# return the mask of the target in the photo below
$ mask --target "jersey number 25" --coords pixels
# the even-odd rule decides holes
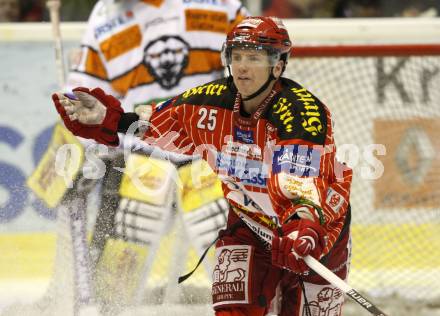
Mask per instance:
[[[215,109],[211,109],[203,108],[204,107],[200,108],[198,114],[199,112],[200,117],[198,121],[197,126],[199,129],[207,129],[211,131],[215,129],[216,124],[216,120],[217,110]]]

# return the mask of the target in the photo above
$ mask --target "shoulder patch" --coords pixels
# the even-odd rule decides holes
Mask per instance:
[[[326,129],[326,113],[320,101],[304,88],[292,88],[291,91],[295,94],[296,100],[300,108],[301,124],[304,130],[312,136],[318,136],[325,133]]]
[[[192,96],[218,96],[222,95],[227,88],[226,84],[212,82],[204,85],[193,88],[190,89],[184,92],[181,97],[184,99],[188,99]]]
[[[325,107],[318,98],[317,98],[306,89],[289,80],[287,87],[285,86],[282,92],[275,97],[271,107],[268,112],[268,119],[277,127],[279,136],[281,140],[294,139],[303,139],[310,142],[318,144],[324,144],[327,131],[327,115]]]
[[[203,85],[186,90],[185,92],[178,96],[177,100],[175,105],[183,104],[202,105],[209,105],[216,106],[224,108],[232,108],[235,95],[235,91],[231,91],[230,85],[228,85],[227,80],[221,79]]]

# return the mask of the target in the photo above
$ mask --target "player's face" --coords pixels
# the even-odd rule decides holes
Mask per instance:
[[[231,69],[234,82],[239,92],[245,97],[254,93],[266,82],[269,76],[271,68],[267,54],[268,53],[264,50],[233,49],[231,55]]]

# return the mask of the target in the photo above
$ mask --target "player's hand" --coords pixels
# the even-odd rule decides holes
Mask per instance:
[[[153,106],[148,104],[144,104],[146,105],[140,105],[135,108],[135,113],[139,116],[139,120],[148,123],[150,120],[150,116],[151,118]]]
[[[152,105],[147,104],[137,105],[134,111],[138,116],[139,117],[138,122],[138,124],[137,129],[138,127],[137,135],[142,138],[144,136],[150,125],[149,123],[153,110],[153,105]]]
[[[75,135],[85,138],[94,139],[99,142],[108,145],[116,146],[119,142],[117,134],[118,123],[123,112],[119,101],[111,95],[106,95],[102,89],[98,88],[91,90],[87,88],[80,87],[73,89],[73,94],[68,94],[56,93],[52,95],[52,99],[58,112],[63,120],[66,127]]]
[[[302,257],[309,255],[317,259],[321,257],[326,244],[326,234],[324,229],[318,224],[312,221],[305,219],[293,220],[285,224],[281,228],[281,233],[273,238],[272,243],[272,264],[285,268],[299,274],[307,272],[309,269]]]

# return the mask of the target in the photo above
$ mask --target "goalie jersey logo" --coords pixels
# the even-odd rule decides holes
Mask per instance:
[[[77,86],[103,87],[105,91],[124,99],[123,105],[126,111],[131,111],[135,105],[148,103],[154,100],[166,99],[202,82],[207,82],[220,78],[223,69],[220,58],[220,50],[227,31],[248,13],[238,0],[226,0],[222,5],[203,3],[196,1],[181,3],[179,1],[163,0],[138,1],[119,1],[117,6],[110,10],[102,2],[98,2],[89,20],[87,31],[82,41],[81,56],[75,64],[69,77],[67,90]]]
[[[178,36],[163,36],[151,42],[146,46],[144,52],[144,62],[149,71],[159,84],[163,88],[168,90],[178,85],[181,78],[182,78],[184,69],[188,66],[189,45],[183,39]]]

